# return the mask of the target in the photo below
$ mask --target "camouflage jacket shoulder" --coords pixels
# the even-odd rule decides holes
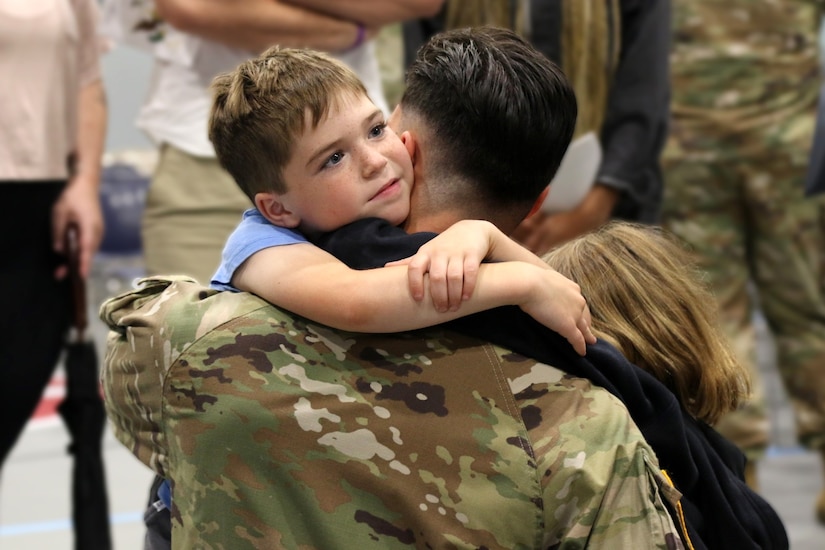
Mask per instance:
[[[401,334],[368,335],[337,332],[279,309],[249,295],[213,291],[186,280],[149,279],[139,289],[105,302],[100,315],[112,329],[103,375],[107,409],[118,438],[146,464],[173,481],[173,548],[683,548],[667,508],[680,497],[661,477],[655,458],[622,404],[604,390],[503,349],[437,328]]]
[[[163,437],[160,415],[165,377],[171,365],[189,345],[200,337],[211,332],[216,326],[260,308],[265,308],[268,304],[250,295],[218,295],[217,291],[197,285],[195,281],[187,277],[147,278],[140,281],[137,289],[106,300],[101,306],[99,315],[109,328],[106,356],[101,376],[108,414],[118,439],[142,461],[161,475],[165,475],[165,453],[157,451],[165,448],[165,443],[157,439]],[[204,300],[210,296],[218,296],[215,300]],[[115,388],[114,383],[123,384]]]

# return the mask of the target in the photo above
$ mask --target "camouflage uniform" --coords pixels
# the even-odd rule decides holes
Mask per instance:
[[[825,234],[823,197],[804,199],[804,185],[820,83],[817,32],[821,9],[819,0],[675,0],[674,5],[674,48],[671,60],[673,105],[671,136],[663,157],[666,180],[663,224],[685,239],[695,250],[720,301],[724,323],[742,360],[753,368],[755,347],[752,319],[754,304],[748,291],[752,283],[777,345],[779,370],[795,410],[798,436],[805,445],[816,449],[825,445]],[[756,459],[768,443],[768,425],[758,389],[751,406],[726,418],[717,428]]]
[[[249,294],[213,291],[186,280],[147,279],[141,288],[105,302],[100,314],[112,329],[102,376],[108,411],[118,438],[142,461],[174,482],[173,548],[587,548],[684,548],[668,510],[680,497],[658,470],[656,459],[622,404],[606,391],[545,365],[459,335],[435,329],[399,335],[359,335],[337,332],[291,315]]]

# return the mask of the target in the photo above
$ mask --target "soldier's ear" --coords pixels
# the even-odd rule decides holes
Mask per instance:
[[[268,221],[277,226],[288,228],[295,228],[300,224],[301,220],[299,215],[291,211],[285,203],[282,195],[272,192],[262,192],[256,194],[254,202],[257,209]]]
[[[417,157],[418,145],[416,139],[410,131],[405,131],[401,133],[400,137],[411,159],[413,165],[415,165]]]
[[[536,200],[533,206],[530,211],[525,218],[525,219],[530,217],[537,213],[540,209],[544,202],[549,192],[550,188],[549,186],[544,189]]]

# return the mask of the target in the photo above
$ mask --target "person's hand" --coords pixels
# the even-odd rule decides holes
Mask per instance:
[[[589,308],[578,284],[563,276],[552,269],[543,269],[532,266],[525,266],[531,276],[537,277],[534,288],[527,300],[518,306],[530,316],[568,340],[578,354],[586,355],[586,344],[596,343],[596,338],[591,329],[591,316]]]
[[[584,198],[580,204],[572,210],[550,215],[542,212],[538,212],[524,220],[510,236],[540,257],[554,247],[596,229],[608,221],[618,198],[618,192],[612,188],[596,184]]]
[[[462,301],[470,298],[475,288],[479,267],[491,250],[496,237],[505,237],[489,222],[478,220],[461,220],[419,248],[416,254],[408,258],[386,264],[388,266],[407,265],[410,291],[414,299],[418,301],[422,300],[425,294],[425,276],[429,275],[429,288],[435,309],[441,312],[458,310]]]
[[[53,247],[56,252],[65,254],[65,238],[68,225],[72,221],[77,223],[79,231],[78,242],[80,255],[79,262],[79,270],[82,277],[87,278],[90,272],[92,260],[100,245],[103,235],[104,225],[98,190],[97,182],[87,181],[78,176],[72,179],[66,187],[52,210],[52,229]],[[66,265],[60,265],[55,273],[55,278],[60,279],[66,276],[68,269]]]

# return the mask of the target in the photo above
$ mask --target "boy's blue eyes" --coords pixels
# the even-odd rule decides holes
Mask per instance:
[[[325,167],[329,166],[333,166],[337,164],[342,160],[344,156],[342,152],[335,152],[327,160],[324,165]]]
[[[339,163],[343,160],[344,154],[342,151],[336,151],[327,158],[322,167],[325,168],[337,165]],[[369,132],[369,137],[372,138],[381,137],[384,133],[387,126],[386,122],[383,122],[372,127]]]

